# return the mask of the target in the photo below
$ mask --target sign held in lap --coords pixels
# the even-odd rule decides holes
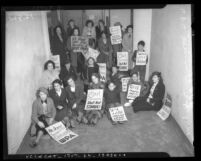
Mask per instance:
[[[130,84],[128,89],[127,98],[128,99],[133,100],[140,95],[141,87],[141,85],[131,84]]]
[[[85,106],[85,110],[101,110],[103,97],[103,89],[90,89],[92,90],[88,90],[86,103]]]

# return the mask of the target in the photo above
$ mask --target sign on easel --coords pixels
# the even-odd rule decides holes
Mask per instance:
[[[74,138],[78,137],[78,135],[65,127],[63,123],[61,122],[62,121],[58,122],[44,129],[46,129],[46,130],[52,138],[58,142],[58,143],[63,144],[64,144],[74,139]]]
[[[125,114],[123,106],[117,106],[119,107],[115,107],[109,108],[109,110],[110,114],[113,121],[127,121],[127,118]]]
[[[111,43],[112,45],[117,44],[121,44],[122,42],[121,27],[119,26],[113,26],[108,29],[110,29],[111,37],[110,36],[111,40]]]
[[[103,89],[92,89],[88,90],[86,103],[85,106],[85,110],[101,110],[103,98]]]
[[[140,95],[141,87],[141,85],[131,84],[130,84],[128,89],[127,98],[128,99],[133,100]]]
[[[122,92],[126,92],[127,90],[128,80],[129,82],[130,77],[123,77],[125,78],[121,78],[122,86]]]
[[[138,50],[136,58],[136,65],[146,65],[147,58],[147,54],[144,52],[139,52]]]
[[[128,71],[128,52],[117,52],[117,66],[119,66],[119,71]]]
[[[98,63],[99,67],[100,81],[105,82],[106,82],[106,70],[107,72],[106,67],[106,63]]]

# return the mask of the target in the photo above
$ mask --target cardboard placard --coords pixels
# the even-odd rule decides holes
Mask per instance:
[[[106,63],[98,63],[99,67],[100,81],[105,82],[106,82],[106,71],[107,73],[106,67]]]
[[[119,71],[128,71],[128,52],[117,52],[117,66],[119,66]]]
[[[125,114],[123,106],[119,106],[117,107],[109,108],[109,110],[111,117],[113,121],[127,121],[127,118]]]
[[[136,58],[136,65],[146,65],[147,58],[147,54],[144,52],[139,52],[138,50]]]
[[[63,144],[67,143],[68,142],[77,137],[78,137],[78,135],[65,127],[63,123],[61,122],[62,121],[58,122],[44,129],[46,129],[46,130],[52,138],[58,142],[58,143]]]
[[[83,53],[84,56],[86,60],[89,60],[87,59],[91,57],[94,58],[95,62],[97,58],[99,54],[100,54],[98,50],[93,49],[89,47],[87,52]]]
[[[85,106],[85,110],[101,110],[103,98],[103,89],[92,89],[88,90],[86,103]]]
[[[110,29],[111,37],[110,36],[111,40],[112,45],[117,44],[121,44],[122,42],[121,27],[119,26],[113,26],[108,29]]]
[[[169,116],[171,112],[172,100],[169,94],[168,93],[165,99],[165,102],[161,109],[157,112],[157,114],[163,121],[167,119]]]
[[[141,87],[141,85],[131,84],[130,84],[128,89],[127,98],[128,99],[133,100],[140,95]]]
[[[50,60],[52,60],[55,64],[55,68],[56,70],[60,70],[61,69],[60,64],[60,55],[52,55],[50,56]]]
[[[122,86],[122,92],[126,92],[127,90],[128,80],[129,82],[130,77],[123,77],[125,78],[121,78]]]
[[[88,50],[88,38],[83,36],[71,36],[71,49],[75,52],[83,52]]]

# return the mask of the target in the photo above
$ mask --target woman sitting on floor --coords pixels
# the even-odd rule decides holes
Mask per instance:
[[[88,123],[91,124],[96,125],[99,119],[102,118],[102,117],[104,113],[105,107],[105,102],[103,97],[102,107],[101,110],[96,110],[86,111],[86,116],[88,120]],[[89,86],[89,89],[104,89],[105,87],[103,83],[101,81],[100,83],[100,78],[99,74],[95,73],[93,73],[91,77],[92,81]]]
[[[105,103],[105,107],[106,107],[105,111],[109,120],[110,120],[113,125],[117,124],[118,123],[124,123],[120,121],[117,122],[112,120],[109,110],[110,108],[115,107],[121,106],[120,99],[120,90],[117,86],[115,82],[112,80],[108,82],[108,88],[106,88],[104,93]]]
[[[83,83],[81,83],[77,81],[74,80],[73,76],[69,76],[67,79],[68,86],[65,88],[66,90],[68,102],[68,107],[70,108],[71,112],[71,118],[78,121],[79,123],[81,122],[86,123],[88,122],[86,118],[82,116],[84,115],[84,114],[85,98],[86,98],[84,94],[84,88]]]
[[[150,86],[149,91],[145,96],[141,97],[137,97],[132,104],[133,108],[133,110],[135,113],[139,111],[151,111],[151,110],[155,111],[159,111],[161,108],[163,104],[163,100],[165,92],[165,85],[163,83],[162,77],[160,72],[153,72],[152,76],[151,74]]]
[[[140,74],[136,72],[132,72],[131,75],[131,77],[128,82],[127,87],[127,93],[128,95],[128,90],[130,85],[133,84],[142,86],[141,87],[140,92],[140,96],[145,96],[147,93],[149,89],[149,83],[147,82],[142,83],[140,80],[139,75]],[[127,103],[126,101],[125,106],[130,106],[133,101],[133,100],[126,99]]]
[[[47,134],[46,130],[44,129],[53,123],[56,113],[56,112],[53,100],[49,97],[48,96],[48,91],[46,88],[42,87],[38,89],[37,94],[37,99],[33,102],[32,109],[32,120],[35,124],[36,130],[36,139],[29,145],[32,147],[36,147],[38,144],[41,137],[45,134]]]

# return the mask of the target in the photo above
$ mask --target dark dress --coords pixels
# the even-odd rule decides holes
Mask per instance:
[[[85,110],[84,109],[84,102],[83,104],[84,96],[84,88],[83,83],[77,82],[76,80],[75,85],[75,92],[71,91],[71,90],[70,86],[69,86],[65,88],[67,95],[68,102],[68,106],[70,109],[72,113],[72,116],[70,117],[74,117],[78,116],[78,112],[81,111]],[[78,106],[74,109],[72,109],[72,107],[74,104],[75,102],[77,105]]]
[[[53,41],[52,48],[53,55],[60,55],[60,64],[62,67],[65,63],[65,59],[69,58],[68,57],[66,53],[66,40],[65,36],[62,35],[63,43],[59,38],[56,34],[55,34],[52,41]]]
[[[68,116],[68,113],[69,109],[67,108],[67,104],[66,100],[67,98],[67,94],[65,90],[66,89],[61,88],[61,93],[60,97],[56,92],[55,89],[52,89],[49,93],[50,97],[52,98],[55,105],[56,111],[55,121],[62,121],[64,117]],[[63,106],[63,110],[62,108],[61,110],[57,108],[58,105]]]
[[[75,71],[73,67],[71,65],[68,71],[67,69],[65,66],[61,68],[61,73],[60,71],[59,77],[62,81],[65,88],[68,84],[67,85],[67,80],[68,76],[73,76],[75,79],[76,81],[77,77],[77,76]]]
[[[161,108],[163,104],[163,100],[165,92],[165,87],[163,83],[161,82],[159,82],[156,86],[153,92],[153,97],[154,98],[150,99],[150,103],[149,103],[146,101],[150,93],[150,88],[151,90],[152,85],[151,85],[148,93],[143,97],[137,97],[132,104],[133,108],[134,113],[135,112],[142,111],[159,111]]]

